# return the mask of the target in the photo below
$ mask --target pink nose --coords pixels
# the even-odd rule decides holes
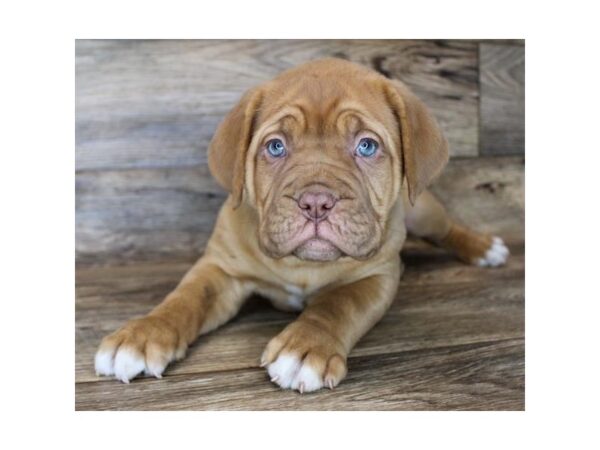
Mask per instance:
[[[336,204],[337,200],[331,193],[325,192],[304,192],[300,197],[298,201],[298,205],[306,217],[312,220],[321,220],[326,217]]]

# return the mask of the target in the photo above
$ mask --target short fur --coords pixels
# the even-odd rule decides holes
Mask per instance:
[[[96,369],[99,374],[112,375],[125,382],[142,372],[159,377],[171,361],[183,357],[188,346],[201,334],[214,329],[231,319],[249,296],[256,292],[270,299],[276,307],[303,312],[266,346],[260,361],[275,384],[303,392],[336,386],[345,377],[347,356],[358,340],[381,318],[395,298],[402,267],[399,254],[408,231],[454,252],[466,263],[495,266],[504,262],[509,252],[499,239],[480,234],[451,221],[441,204],[425,189],[442,170],[448,159],[448,146],[439,125],[423,103],[400,81],[392,81],[367,68],[338,59],[322,59],[288,70],[273,80],[248,91],[218,127],[209,149],[209,166],[217,181],[231,193],[221,210],[205,253],[161,304],[144,317],[130,321],[102,341],[96,357]],[[314,198],[332,199],[320,218],[309,216],[301,198],[308,193]],[[374,157],[360,158],[354,148],[364,136],[376,141],[380,148]],[[282,139],[288,151],[284,157],[274,158],[265,149],[271,139]]]

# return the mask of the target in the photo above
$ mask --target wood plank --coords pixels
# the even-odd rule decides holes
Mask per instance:
[[[101,171],[87,171],[78,174],[76,182],[76,254],[78,263],[85,264],[156,260],[193,261],[199,257],[211,233],[218,210],[226,195],[210,177],[206,165],[192,168],[168,169],[144,169]],[[487,232],[495,233],[514,242],[522,242],[524,217],[524,160],[519,157],[499,158],[469,158],[452,160],[433,190],[444,202],[451,213],[464,222]]]
[[[473,41],[475,41],[481,44],[481,43],[485,44],[504,45],[525,46],[525,39],[477,39]]]
[[[432,190],[456,219],[480,231],[501,236],[505,240],[513,242],[524,242],[525,203],[524,184],[525,170],[525,161],[523,157],[491,157],[472,159],[468,158],[451,161],[440,178],[432,185]]]
[[[201,254],[213,228],[217,213],[228,194],[216,185],[205,164],[194,168],[106,171],[91,171],[79,173],[76,180],[76,249],[78,262],[142,260],[176,258],[192,261]]]
[[[480,44],[480,79],[481,99],[480,122],[481,129],[480,142],[480,153],[486,155],[515,154],[524,154],[525,134],[525,46],[516,45]]]
[[[440,121],[450,142],[453,155],[476,155],[478,147],[478,80],[477,43],[472,41],[346,40],[164,40],[143,41],[121,40],[76,40],[76,166],[77,170],[182,167],[192,167],[205,162],[207,145],[219,121],[247,89],[272,78],[283,70],[313,59],[328,56],[337,56],[368,65],[390,77],[403,79],[428,104]]]
[[[397,299],[382,321],[362,339],[353,351],[351,356],[362,356],[450,345],[462,345],[493,340],[524,337],[523,300],[523,254],[518,248],[506,267],[490,270],[467,266],[432,253],[429,264],[415,264],[411,257],[407,257],[407,270],[400,287]],[[93,372],[93,355],[102,337],[118,328],[128,319],[145,314],[173,288],[188,267],[184,264],[141,265],[79,269],[77,277],[76,326],[76,381],[91,382],[101,380]],[[295,315],[274,310],[265,300],[253,298],[234,320],[225,326],[199,339],[190,349],[187,358],[167,369],[167,376],[257,367],[260,354],[269,340],[294,319]]]
[[[130,385],[109,381],[76,384],[76,410],[345,410],[524,410],[524,342],[521,338],[508,340],[442,347],[372,356],[349,358],[349,376],[336,390],[301,395],[296,392],[281,390],[269,381],[264,370],[256,368],[166,377],[161,380],[145,379],[134,380]]]

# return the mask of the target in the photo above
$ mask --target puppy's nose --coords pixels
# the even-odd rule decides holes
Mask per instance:
[[[312,220],[321,220],[325,218],[334,207],[337,201],[337,200],[330,192],[304,192],[300,197],[298,201],[298,205],[306,217]]]

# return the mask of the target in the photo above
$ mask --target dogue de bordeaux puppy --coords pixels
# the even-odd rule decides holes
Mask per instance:
[[[389,79],[365,67],[339,59],[325,59],[308,62],[248,91],[219,125],[208,150],[209,167],[216,180],[231,193],[221,209],[205,253],[167,297],[146,316],[128,321],[122,328],[104,338],[94,360],[98,375],[113,375],[124,383],[142,373],[160,378],[169,363],[183,357],[192,341],[230,320],[254,292],[270,299],[275,307],[302,313],[267,344],[260,361],[274,384],[303,393],[337,386],[346,375],[348,354],[359,339],[380,320],[396,296],[403,267],[399,256],[407,231],[455,253],[464,262],[481,266],[503,265],[510,253],[500,238],[481,234],[454,222],[426,187],[440,174],[448,159],[448,145],[438,124],[424,104],[401,82]]]

